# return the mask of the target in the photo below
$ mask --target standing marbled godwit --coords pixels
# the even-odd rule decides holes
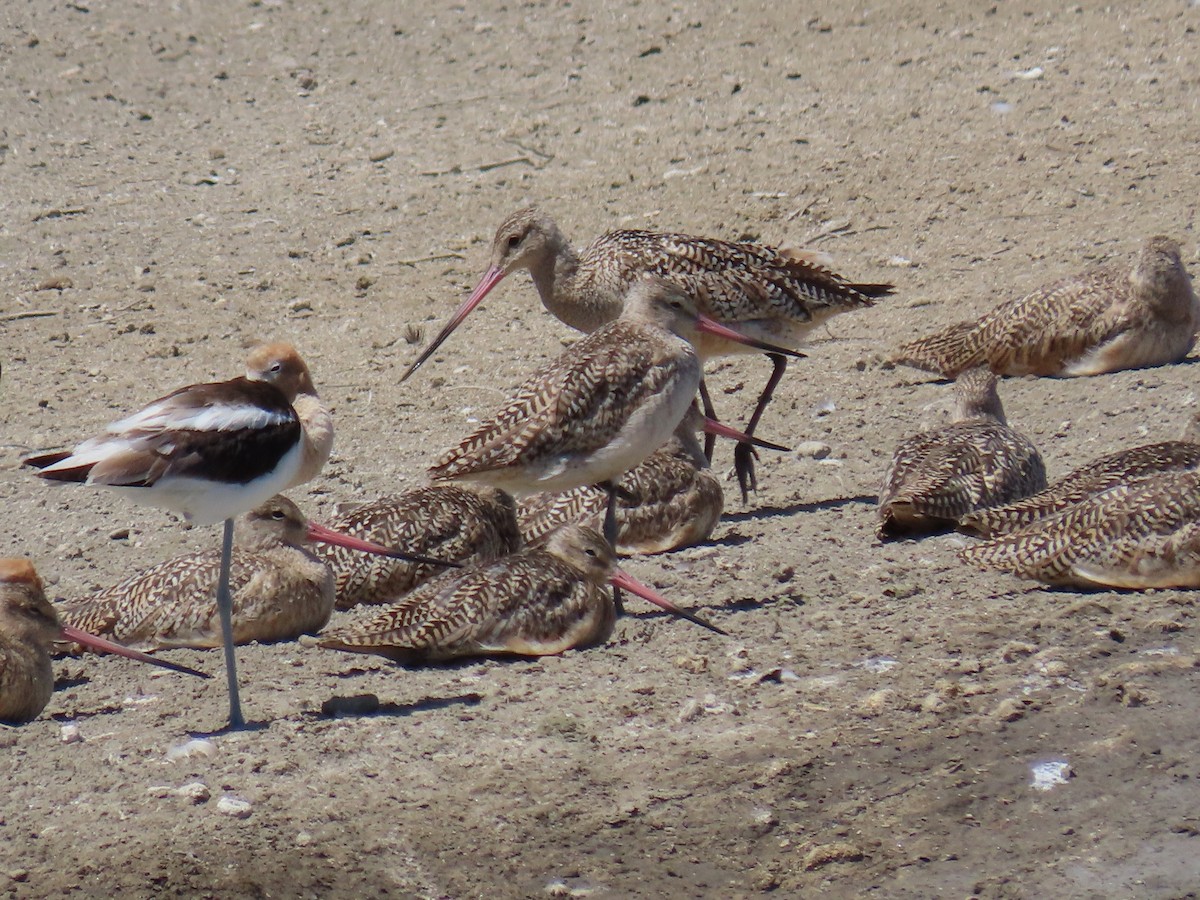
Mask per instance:
[[[1108,266],[1051,284],[1024,297],[1002,304],[975,322],[960,323],[901,347],[892,361],[952,377],[968,368],[986,363],[998,374],[1084,376],[1177,362],[1191,351],[1200,322],[1200,306],[1181,260],[1179,244],[1167,237],[1157,236],[1145,241],[1131,270],[1127,265]]]
[[[627,470],[665,440],[690,407],[701,372],[694,345],[699,333],[713,333],[769,351],[799,355],[743,336],[700,315],[692,297],[659,278],[646,278],[633,287],[621,317],[584,338],[528,379],[499,414],[479,425],[473,434],[447,453],[429,470],[434,479],[469,479],[500,486],[519,496],[544,490],[566,490],[578,484],[598,483]]]
[[[187,667],[155,659],[142,653],[118,646],[69,625],[62,626],[53,607],[45,596],[42,583],[30,561],[22,558],[0,558],[0,724],[16,725],[30,721],[38,716],[50,700],[54,682],[50,651],[54,641],[69,640],[100,652],[109,652],[179,672],[207,678],[206,674]]]
[[[516,551],[521,543],[512,496],[486,485],[434,484],[407,491],[397,496],[377,499],[336,518],[329,524],[333,530],[386,546],[398,546],[443,560],[468,565],[484,562]],[[348,609],[359,604],[392,603],[421,583],[442,572],[444,567],[364,555],[332,545],[316,549],[335,576],[337,609]]]
[[[1200,468],[1200,416],[1193,416],[1185,426],[1179,440],[1160,442],[1111,453],[1093,460],[1042,491],[1006,505],[975,511],[963,517],[959,524],[959,530],[982,537],[991,537],[1016,531],[1053,517],[1089,499],[1117,486],[1172,473],[1179,473]]]
[[[1039,452],[1029,439],[1008,427],[997,391],[995,374],[983,367],[963,372],[955,382],[956,406],[955,423],[906,438],[897,448],[879,493],[877,534],[883,538],[955,527],[960,517],[978,508],[1004,503],[1028,495],[1046,486],[1045,468]]]
[[[1120,484],[1086,498],[1056,515],[1036,521],[1027,526],[960,550],[960,558],[982,567],[998,569],[1053,585],[1141,590],[1152,588],[1200,588],[1200,472],[1192,469],[1163,473]]]
[[[275,496],[238,518],[235,528],[235,545],[230,564],[234,644],[290,640],[322,629],[334,609],[334,577],[329,567],[307,546],[311,542],[329,543],[354,552],[405,559],[407,554],[309,522],[287,497]],[[112,587],[62,607],[62,617],[73,626],[111,638],[123,645],[145,650],[179,647],[210,648],[222,645],[222,637],[214,593],[222,562],[219,554],[212,551],[182,555],[130,576]],[[412,561],[431,565],[437,562],[420,555]]]
[[[634,467],[667,441],[691,404],[701,378],[701,366],[693,345],[699,334],[707,333],[779,353],[795,353],[740,335],[700,314],[694,300],[677,286],[653,276],[638,282],[631,290],[620,317],[588,335],[525,382],[498,414],[480,424],[472,434],[444,455],[428,470],[434,479],[482,481],[519,496],[542,491],[562,491],[589,484],[602,484],[611,495],[604,536],[615,543],[616,530],[612,480]]]
[[[612,548],[595,529],[570,524],[551,534],[544,547],[529,547],[514,554],[431,581],[372,619],[321,640],[321,647],[381,655],[400,662],[415,663],[476,655],[547,655],[604,642],[613,632],[617,611],[605,587],[609,582],[719,633],[725,632],[678,607],[618,569]]]
[[[621,476],[616,486],[617,551],[626,554],[655,554],[705,541],[711,534],[723,510],[723,492],[696,437],[697,429],[713,430],[723,436],[754,441],[702,416],[694,403],[669,440],[635,468]],[[606,511],[607,493],[589,484],[566,492],[538,494],[521,502],[517,514],[524,540],[536,544],[562,525],[577,523],[600,528]]]
[[[892,285],[851,283],[822,265],[812,253],[778,249],[758,244],[638,230],[608,231],[581,252],[574,249],[551,217],[532,207],[513,212],[498,228],[493,242],[491,264],[471,294],[439,334],[402,376],[402,381],[427,360],[465,318],[504,277],[517,269],[529,270],[544,307],[569,326],[588,333],[619,317],[632,284],[647,274],[663,277],[695,298],[700,312],[755,339],[795,349],[809,332],[836,313],[872,305],[873,299],[892,293]],[[783,355],[772,354],[773,372],[744,431],[752,435],[787,364]],[[726,337],[712,334],[700,337],[695,347],[701,358],[747,351]],[[741,444],[735,457],[744,500],[755,481],[750,446]],[[706,397],[706,414],[714,415]]]
[[[330,455],[333,437],[332,420],[317,396],[306,364],[291,344],[272,343],[258,347],[248,355],[246,375],[224,382],[191,385],[168,394],[133,415],[109,425],[104,436],[85,441],[69,453],[57,453],[28,458],[24,463],[42,470],[37,474],[50,480],[80,482],[116,489],[139,501],[177,511],[198,524],[225,522],[217,600],[225,638],[231,728],[243,727],[233,648],[228,568],[233,538],[233,517],[258,505],[273,495],[315,477]]]

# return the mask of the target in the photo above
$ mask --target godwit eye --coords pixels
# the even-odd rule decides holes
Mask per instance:
[[[506,250],[510,252],[516,249],[520,242],[520,236],[516,234],[512,234],[507,238],[506,245]]]
[[[597,558],[597,551],[593,548],[586,548],[585,551],[586,555],[593,558]]]
[[[271,366],[269,371],[276,374],[282,371],[283,365],[281,361],[275,361]]]
[[[271,518],[277,521],[280,521],[286,518],[284,511],[280,510],[273,510],[271,513]]]

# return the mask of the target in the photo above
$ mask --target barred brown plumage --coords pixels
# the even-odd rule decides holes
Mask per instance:
[[[551,535],[544,546],[526,548],[516,553],[432,580],[370,620],[328,635],[319,645],[330,649],[377,654],[408,664],[479,655],[548,655],[604,642],[613,633],[617,611],[606,587],[611,581],[677,614],[719,631],[702,620],[683,611],[617,569],[614,550],[594,529],[569,524]]]
[[[1090,498],[1117,486],[1160,475],[1196,470],[1200,465],[1200,417],[1192,416],[1184,427],[1180,440],[1159,442],[1116,452],[1099,457],[1045,489],[1022,500],[968,514],[960,523],[959,530],[982,537],[990,537],[1013,532],[1054,516]]]
[[[1181,260],[1179,244],[1163,235],[1146,239],[1133,264],[1111,265],[1053,283],[1016,300],[1003,303],[975,322],[961,322],[901,347],[891,361],[951,377],[972,366],[988,365],[999,374],[1083,376],[1181,361],[1191,350],[1200,321],[1200,306]]]
[[[689,407],[701,378],[701,366],[693,345],[697,333],[711,330],[738,340],[740,336],[700,316],[695,301],[678,288],[658,278],[647,277],[636,284],[619,319],[590,334],[529,378],[502,409],[434,463],[429,472],[434,479],[473,480],[494,485],[517,496],[607,482],[633,468],[666,441]]]
[[[1200,472],[1192,469],[1165,472],[1118,484],[1084,499],[1060,513],[963,549],[959,554],[965,561],[1054,585],[1132,589],[1200,587]]]
[[[401,546],[412,552],[462,564],[476,564],[516,551],[521,543],[512,496],[486,485],[437,484],[415,488],[394,497],[382,497],[335,518],[329,525],[334,530],[390,547]],[[436,566],[362,554],[334,545],[320,545],[314,550],[334,572],[337,609],[349,609],[356,605],[391,603],[443,570]]]
[[[1036,448],[1029,439],[1008,427],[996,388],[996,375],[984,367],[965,371],[955,382],[956,407],[955,423],[909,437],[897,447],[879,492],[877,534],[881,539],[954,527],[962,516],[978,508],[1005,503],[1040,490],[1046,485],[1045,466]]]
[[[204,673],[115,646],[80,630],[61,624],[54,608],[45,595],[42,582],[30,560],[23,558],[1,558],[0,563],[0,724],[15,725],[30,721],[38,716],[48,703],[53,693],[54,681],[50,652],[54,642],[69,639],[95,650],[112,653],[183,673],[208,678]]]
[[[234,644],[287,640],[321,629],[328,620],[334,606],[334,579],[331,570],[307,547],[308,541],[350,541],[358,552],[389,553],[386,547],[374,546],[310,523],[290,500],[278,495],[238,518],[229,576]],[[144,649],[179,647],[211,648],[223,645],[214,591],[221,563],[220,552],[210,551],[182,555],[130,576],[114,586],[62,607],[63,618],[71,625],[109,637],[123,645]]]
[[[513,212],[498,228],[493,242],[491,264],[468,299],[402,376],[403,381],[428,359],[501,279],[517,269],[529,270],[544,307],[569,326],[589,333],[620,316],[633,283],[648,274],[658,275],[691,295],[702,313],[751,337],[794,350],[811,330],[834,314],[872,305],[874,299],[892,293],[892,284],[852,283],[821,264],[815,253],[685,235],[637,230],[607,232],[582,251],[576,251],[553,220],[534,206]],[[695,345],[700,358],[747,352],[746,347],[715,336],[701,336]],[[757,403],[745,432],[752,435],[785,366],[783,358],[775,355],[773,374]],[[753,457],[747,445],[740,443],[736,458],[744,497],[753,482]]]
[[[711,472],[695,433],[702,418],[694,405],[667,443],[650,455],[645,461],[621,477],[616,486],[617,551],[627,554],[653,554],[689,546],[708,539],[720,518],[724,502],[720,480]],[[583,486],[567,492],[538,494],[525,500],[517,507],[522,537],[534,545],[563,525],[573,522],[599,528],[604,517],[607,493],[592,486]]]

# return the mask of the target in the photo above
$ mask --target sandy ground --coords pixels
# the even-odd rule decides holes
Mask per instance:
[[[0,8],[0,422],[0,553],[32,556],[56,596],[73,597],[182,550],[217,546],[217,529],[184,530],[172,516],[85,489],[53,489],[17,469],[23,453],[69,444],[175,386],[237,374],[247,345],[272,337],[296,342],[337,417],[337,450],[321,478],[293,496],[313,515],[420,482],[429,459],[573,336],[543,312],[526,277],[514,278],[407,384],[397,376],[483,270],[494,226],[515,207],[537,201],[580,241],[617,226],[643,226],[820,246],[850,278],[896,283],[896,297],[831,323],[788,374],[761,434],[830,444],[825,461],[785,453],[762,461],[760,492],[744,507],[733,490],[712,544],[626,567],[727,628],[727,640],[637,605],[606,647],[533,662],[488,662],[414,672],[296,644],[243,648],[244,704],[259,729],[186,744],[223,724],[224,687],[99,658],[59,662],[60,689],[36,723],[0,732],[0,889],[11,896],[400,897],[646,896],[1117,897],[1193,897],[1200,882],[1200,738],[1196,732],[1199,637],[1191,592],[1055,593],[958,564],[956,536],[882,546],[873,538],[873,495],[893,445],[947,409],[949,387],[879,360],[902,341],[1098,261],[1128,258],[1144,235],[1173,234],[1197,270],[1200,8],[1178,0],[1045,11],[1036,3],[783,4],[498,3],[113,2],[31,2]],[[1039,443],[1053,478],[1105,451],[1174,436],[1197,402],[1192,364],[1077,381],[1010,379],[1001,386],[1011,421]],[[769,366],[749,358],[710,367],[719,409],[744,419]],[[376,715],[322,716],[326,701],[366,693],[380,699]],[[183,651],[173,657],[219,673],[219,654]],[[1032,785],[1040,763],[1068,776],[1046,791]]]

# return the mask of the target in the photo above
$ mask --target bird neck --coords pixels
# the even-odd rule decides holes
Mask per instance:
[[[601,303],[595,291],[588,290],[584,279],[581,275],[581,257],[559,232],[555,232],[548,243],[549,251],[529,264],[529,271],[544,307],[559,320],[577,330],[589,333],[617,316],[620,311],[620,300],[614,312],[605,304]]]
[[[332,416],[314,393],[299,394],[293,404],[302,427],[303,435],[302,460],[300,470],[290,487],[312,480],[321,470],[331,454],[334,436]]]

